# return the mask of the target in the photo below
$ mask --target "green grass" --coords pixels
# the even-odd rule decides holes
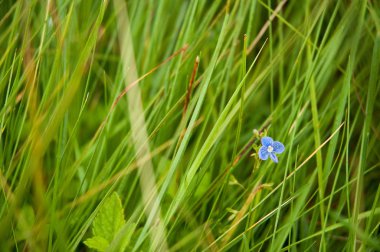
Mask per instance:
[[[113,0],[96,1],[42,0],[20,1],[2,0],[0,8],[0,251],[92,251],[83,244],[92,234],[93,221],[106,200],[115,191],[120,196],[126,221],[120,234],[108,249],[113,252],[124,235],[128,241],[127,251],[380,251],[380,195],[380,4],[376,1],[361,0],[281,1],[268,0],[194,1],[135,1]],[[286,151],[278,156],[279,163],[259,160],[257,155],[260,139],[254,129],[284,143]]]

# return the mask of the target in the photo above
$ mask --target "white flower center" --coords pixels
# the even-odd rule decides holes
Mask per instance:
[[[272,146],[268,146],[267,150],[270,154],[273,150],[273,147]]]

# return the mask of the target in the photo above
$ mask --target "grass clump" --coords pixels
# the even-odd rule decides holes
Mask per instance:
[[[375,1],[273,1],[269,0],[239,1],[126,1],[120,0],[86,1],[4,1],[0,3],[0,186],[0,251],[123,251],[332,251],[380,251],[379,227],[380,205],[379,82],[380,72],[380,5]],[[284,142],[285,150],[277,162],[259,160],[258,153],[263,135]],[[112,235],[107,236],[107,225],[112,226]],[[108,238],[95,238],[99,232]]]

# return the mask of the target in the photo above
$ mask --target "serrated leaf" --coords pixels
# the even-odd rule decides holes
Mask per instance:
[[[90,238],[85,241],[84,240],[84,244],[90,248],[94,249],[98,251],[105,252],[109,245],[109,242],[104,238],[100,236],[95,236],[91,238]]]
[[[93,235],[102,237],[106,239],[110,244],[115,236],[125,223],[124,215],[122,206],[121,201],[117,193],[113,193],[109,198],[105,200],[93,222]]]
[[[106,251],[108,252],[109,251],[125,251],[131,240],[132,235],[133,235],[136,228],[136,224],[132,223],[128,223],[123,226],[123,227],[118,233],[115,237],[110,245],[107,249]]]

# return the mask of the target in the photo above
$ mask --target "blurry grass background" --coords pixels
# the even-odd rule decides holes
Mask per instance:
[[[380,102],[378,98],[380,73],[380,2],[367,0],[309,0],[301,1],[287,0],[176,1],[172,0],[146,1],[25,0],[21,1],[1,0],[0,9],[0,251],[89,251],[82,242],[91,236],[91,224],[103,200],[115,190],[120,195],[127,224],[135,223],[137,228],[128,247],[129,251],[379,251],[380,191]],[[260,146],[254,128],[284,143],[286,151],[279,156],[279,163],[258,160],[252,145]]]

